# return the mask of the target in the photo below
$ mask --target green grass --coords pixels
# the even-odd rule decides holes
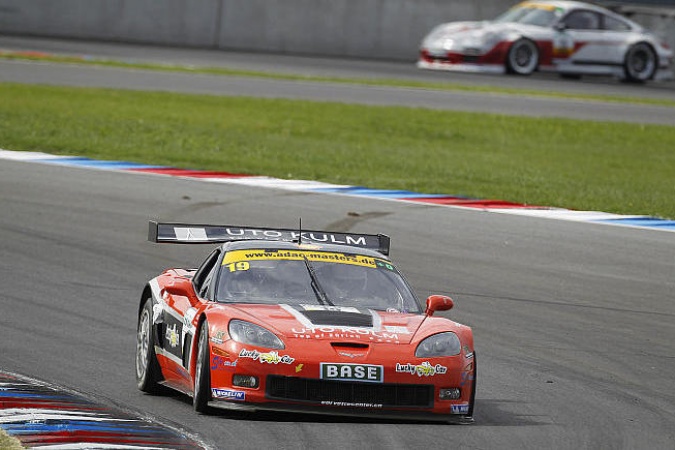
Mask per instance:
[[[238,76],[277,79],[322,82],[400,87],[452,91],[465,91],[556,98],[587,100],[624,103],[649,104],[675,108],[675,101],[667,99],[609,95],[599,95],[576,93],[569,93],[531,89],[507,88],[499,86],[479,86],[445,82],[430,82],[407,80],[400,79],[327,77],[275,73],[233,69],[221,67],[208,67],[186,66],[166,64],[154,64],[145,62],[123,61],[77,56],[56,55],[37,52],[22,52],[4,51],[0,49],[0,59],[53,62],[136,69],[217,75],[222,76]]]
[[[10,436],[0,427],[0,449],[7,450],[20,450],[24,448],[18,440]]]
[[[396,107],[380,107],[299,101],[220,97],[107,90],[0,84],[0,148],[86,156],[97,159],[124,160],[189,168],[214,170],[383,188],[497,199],[540,205],[675,218],[675,127],[520,117]]]

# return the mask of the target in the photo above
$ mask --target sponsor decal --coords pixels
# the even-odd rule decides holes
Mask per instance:
[[[291,329],[292,337],[296,338],[305,339],[366,339],[370,341],[392,343],[399,343],[399,334],[387,331],[377,331],[370,328],[354,327],[344,327],[322,326],[309,328],[304,327],[294,328]],[[408,333],[406,328],[406,335]]]
[[[298,373],[302,371],[304,364],[301,363],[299,364],[295,367],[295,372]]]
[[[174,229],[177,240],[192,241],[201,241],[208,240],[208,237],[205,228],[189,228],[177,227]]]
[[[563,59],[568,58],[574,53],[575,43],[573,39],[566,33],[556,33],[553,40],[553,49],[552,54],[553,58],[559,58]]]
[[[412,375],[416,375],[420,377],[424,376],[426,377],[445,374],[447,373],[447,367],[440,364],[433,365],[427,361],[417,365],[409,363],[402,364],[397,362],[395,370],[398,373],[408,373]]]
[[[468,414],[469,412],[469,405],[468,403],[465,403],[461,404],[451,405],[451,413],[454,414]]]
[[[192,307],[186,311],[186,312],[184,316],[184,323],[185,327],[190,328],[192,328],[192,322],[197,313],[197,309]]]
[[[256,350],[250,350],[242,349],[239,355],[240,358],[247,358],[261,362],[259,363],[278,364],[280,363],[285,364],[291,364],[296,360],[293,358],[288,355],[284,355],[280,356],[277,351],[273,351],[266,353],[261,353]]]
[[[403,326],[389,326],[385,325],[384,328],[387,332],[391,333],[402,334],[411,334],[408,328]],[[394,311],[397,312],[399,311]]]
[[[245,391],[240,391],[228,389],[212,388],[212,394],[214,398],[218,398],[222,399],[242,401],[245,400]]]
[[[303,242],[311,241],[323,243],[344,244],[356,246],[367,246],[367,241],[366,236],[340,233],[331,233],[304,231],[300,232],[289,230],[261,229],[251,228],[218,227],[218,232],[223,235],[227,236],[245,238],[271,239],[276,240],[280,239],[285,240],[298,241],[300,237]],[[196,230],[200,231],[201,229],[192,228],[194,235]]]
[[[384,370],[382,365],[356,364],[328,363],[320,363],[321,369],[320,375],[321,379],[347,381],[357,381],[383,383]]]
[[[219,330],[215,332],[215,334],[210,339],[212,343],[216,344],[221,345],[223,344],[227,334],[225,331]]]
[[[165,333],[165,337],[167,342],[170,347],[174,348],[178,347],[180,340],[180,336],[177,330],[177,324],[173,324],[171,327],[167,326]]]
[[[354,307],[350,307],[332,306],[321,305],[301,304],[300,306],[306,311],[329,311],[344,312],[361,313],[358,308]]]
[[[350,358],[356,358],[360,356],[362,357],[366,355],[364,354],[359,354],[344,352],[338,352],[338,355]]]
[[[475,378],[475,373],[473,370],[473,362],[470,362],[464,369],[461,375],[460,387],[464,386],[467,383],[474,380]]]
[[[223,370],[234,371],[237,365],[238,359],[231,361],[227,359],[220,356],[213,356],[211,362],[211,370]]]
[[[164,322],[163,317],[163,307],[161,304],[157,303],[158,304],[153,304],[153,324],[159,324]]]
[[[328,262],[354,265],[372,268],[377,268],[376,260],[370,257],[359,255],[354,255],[331,252],[325,252],[306,250],[243,250],[231,251],[227,253],[223,260],[222,265],[227,266],[234,263],[245,262],[259,260],[297,260],[301,261],[306,258],[312,262]]]
[[[384,404],[368,403],[346,402],[335,401],[325,400],[320,403],[326,406],[345,407],[368,408],[382,408]]]
[[[465,355],[466,358],[469,359],[473,358],[474,354],[470,349],[468,345],[465,345],[463,348]]]

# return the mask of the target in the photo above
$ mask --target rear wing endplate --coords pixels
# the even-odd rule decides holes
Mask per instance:
[[[207,243],[221,243],[233,241],[252,240],[266,240],[323,244],[344,245],[370,249],[389,256],[390,242],[390,237],[382,234],[373,235],[368,234],[344,233],[308,230],[246,227],[241,226],[175,223],[163,223],[150,220],[149,225],[148,241],[162,243],[194,244]]]

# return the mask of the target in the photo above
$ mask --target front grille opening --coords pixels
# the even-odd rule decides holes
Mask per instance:
[[[317,404],[326,401],[337,402],[373,404],[380,404],[384,407],[417,407],[429,408],[433,406],[434,385],[414,385],[367,383],[312,379],[274,375],[268,375],[266,385],[266,395],[268,399],[287,400]]]

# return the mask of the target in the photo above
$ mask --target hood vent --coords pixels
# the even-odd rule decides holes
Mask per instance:
[[[315,325],[339,326],[346,327],[373,327],[373,315],[354,312],[319,310],[300,311],[304,315]]]
[[[333,342],[332,341],[331,346],[336,349],[359,349],[364,350],[369,348],[368,344],[357,343],[345,342]]]

